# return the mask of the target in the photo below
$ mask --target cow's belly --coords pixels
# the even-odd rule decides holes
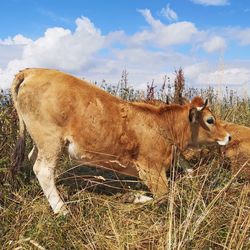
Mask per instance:
[[[97,167],[115,171],[126,175],[138,177],[138,171],[135,164],[133,160],[124,155],[125,156],[119,155],[109,154],[109,152],[101,152],[97,150],[95,150],[81,149],[71,138],[67,138],[68,142],[67,144],[68,150],[68,152],[71,158],[79,162],[82,164]]]

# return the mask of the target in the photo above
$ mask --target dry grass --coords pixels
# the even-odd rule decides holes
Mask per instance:
[[[0,232],[1,236],[0,243],[4,249],[31,249],[35,247],[43,249],[210,249],[248,249],[250,245],[250,213],[249,189],[248,185],[238,183],[234,179],[227,176],[226,170],[221,170],[219,166],[209,167],[206,172],[199,170],[208,166],[199,166],[194,176],[184,176],[174,181],[170,181],[170,189],[168,200],[160,204],[156,202],[141,205],[125,204],[119,198],[120,194],[112,195],[104,195],[86,190],[75,189],[75,193],[70,196],[68,203],[72,213],[67,217],[58,217],[54,216],[36,181],[36,180],[14,192],[11,186],[4,187],[10,191],[5,196],[0,212],[1,226]],[[67,187],[63,186],[63,192],[67,193]]]
[[[156,201],[140,205],[128,204],[121,201],[125,189],[144,189],[139,183],[133,179],[120,181],[106,173],[107,180],[105,181],[92,177],[103,172],[86,171],[84,167],[80,166],[66,174],[58,175],[57,182],[60,192],[66,201],[70,209],[70,214],[66,217],[54,216],[32,172],[32,167],[26,158],[22,172],[18,177],[18,185],[5,178],[9,166],[11,162],[11,154],[14,147],[16,135],[16,116],[8,96],[2,94],[0,98],[1,102],[0,109],[1,124],[0,133],[0,241],[1,249],[160,249],[250,249],[250,189],[247,182],[240,182],[237,176],[232,176],[225,163],[220,160],[217,155],[210,155],[208,160],[200,159],[191,163],[195,170],[193,175],[180,174],[177,166],[173,166],[169,182],[170,189],[166,201]],[[250,126],[250,118],[249,101],[238,101],[234,108],[229,108],[230,104],[225,99],[223,103],[214,102],[215,112],[226,116],[225,119]],[[60,172],[71,164],[66,157],[60,160]],[[31,146],[30,140],[27,139],[27,153]]]

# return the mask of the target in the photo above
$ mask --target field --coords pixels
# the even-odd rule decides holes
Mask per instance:
[[[70,208],[70,215],[65,217],[53,215],[51,210],[32,171],[32,164],[25,158],[23,167],[17,175],[15,180],[11,179],[8,174],[17,135],[18,127],[17,117],[8,92],[1,92],[0,97],[0,241],[0,249],[148,249],[250,249],[250,190],[248,182],[238,176],[232,176],[227,162],[221,160],[217,154],[212,152],[202,158],[191,160],[190,165],[195,169],[193,175],[180,171],[180,162],[178,155],[169,175],[169,193],[166,201],[157,200],[153,202],[137,205],[123,202],[127,191],[146,190],[139,180],[116,175],[112,173],[92,169],[72,163],[67,156],[62,156],[58,164],[57,185],[62,195]],[[198,94],[208,98],[214,112],[223,119],[245,125],[250,126],[250,100],[238,97],[236,93],[226,90],[223,100],[219,99],[214,89],[205,90],[191,89],[184,90],[184,95],[188,98],[194,95]],[[157,92],[151,84],[144,95],[126,86],[125,74],[122,85],[118,88],[103,83],[103,88],[112,93],[120,96],[125,99],[133,100],[139,98],[153,98],[166,99],[164,89],[169,90],[170,102],[174,97],[167,83]],[[26,147],[26,157],[33,144],[27,136]],[[105,181],[99,177],[105,175]]]

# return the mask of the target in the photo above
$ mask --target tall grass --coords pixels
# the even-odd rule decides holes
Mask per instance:
[[[61,174],[66,168],[73,167],[70,161],[65,155],[60,159],[57,185],[62,195],[70,208],[70,215],[66,217],[58,217],[53,214],[32,171],[32,164],[26,159],[17,185],[5,177],[11,163],[11,158],[17,134],[17,117],[8,92],[0,92],[0,99],[0,245],[2,249],[170,249],[250,249],[250,210],[249,187],[246,181],[240,181],[236,175],[232,176],[226,164],[214,153],[205,158],[200,158],[190,163],[195,170],[192,175],[180,173],[178,154],[169,177],[169,192],[166,200],[161,200],[139,205],[124,203],[123,199],[125,190],[147,190],[138,180],[126,178],[108,173],[102,170],[90,170],[83,166],[76,166],[72,172],[66,170],[66,174]],[[250,100],[238,97],[234,92],[226,91],[222,100],[213,88],[207,89],[185,89],[182,94],[186,99],[198,94],[209,99],[214,112],[227,120],[250,126]],[[123,80],[116,87],[103,82],[101,87],[113,94],[128,100],[149,99],[174,100],[174,86],[166,79],[162,88],[155,87],[154,83],[149,84],[146,92],[135,90],[127,85],[127,72],[123,72]],[[27,138],[27,154],[31,147],[31,139]],[[105,176],[106,180],[96,177],[101,175]]]

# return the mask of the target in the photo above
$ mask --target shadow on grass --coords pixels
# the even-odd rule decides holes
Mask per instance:
[[[124,193],[135,190],[141,190],[148,191],[147,187],[138,179],[136,177],[126,176],[115,172],[110,170],[102,169],[93,167],[85,166],[84,165],[79,167],[66,171],[58,177],[57,185],[64,185],[68,189],[68,193],[71,195],[79,191],[80,190],[84,190],[98,194],[109,195],[116,195],[122,193]]]

